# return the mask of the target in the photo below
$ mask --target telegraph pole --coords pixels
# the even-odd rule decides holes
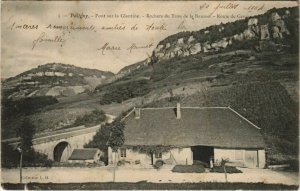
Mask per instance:
[[[116,157],[117,152],[114,152],[115,156],[114,158],[114,162],[113,175],[113,182],[115,182],[115,178],[116,168],[116,159],[117,155]]]
[[[19,148],[18,146],[17,150],[19,151],[20,155],[20,184],[22,184],[22,164],[23,152],[20,146]]]

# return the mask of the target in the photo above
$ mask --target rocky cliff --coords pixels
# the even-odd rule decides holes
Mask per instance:
[[[292,38],[290,30],[297,30],[295,25],[293,29],[288,29],[287,24],[292,27],[291,23],[299,21],[298,20],[297,8],[286,8],[282,9],[273,9],[262,15],[241,20],[232,23],[222,24],[206,28],[199,31],[178,33],[167,38],[160,42],[154,50],[152,54],[151,61],[153,63],[175,57],[181,56],[183,57],[200,53],[206,53],[220,51],[227,49],[227,48],[236,44],[242,44],[246,41],[269,41],[282,43],[281,39],[287,39]],[[259,45],[257,49],[261,48]],[[249,49],[250,47],[245,47]]]

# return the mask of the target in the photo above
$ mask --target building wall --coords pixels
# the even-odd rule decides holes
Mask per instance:
[[[111,151],[113,150],[109,147],[108,150],[108,163],[113,165],[115,160],[117,162],[123,159],[127,161],[134,162],[137,160],[140,160],[141,163],[146,164],[151,164],[151,156],[149,154],[141,153],[134,151],[131,149],[126,149],[126,157],[121,157],[121,153],[120,148],[117,153]]]
[[[245,149],[228,149],[214,148],[214,162],[216,163],[221,162],[222,158],[224,159],[228,159],[231,164],[235,166],[245,167],[252,168],[264,168],[266,163],[265,162],[265,150],[262,149],[258,150],[252,150],[254,149],[249,150]]]
[[[91,159],[92,160],[68,160],[69,163],[94,163],[95,161]]]
[[[259,151],[258,149],[259,163],[259,168],[265,168],[267,164],[266,163],[266,159],[265,150],[264,149],[260,149]]]
[[[153,156],[153,164],[158,160],[164,160],[167,164],[172,164],[193,165],[193,154],[191,150],[191,148],[175,148],[173,149],[172,149],[168,152],[162,153],[162,157],[160,158],[156,158],[154,153]],[[121,153],[119,149],[115,156],[115,154],[110,147],[108,150],[108,163],[110,164],[114,164],[114,161],[118,162],[118,161],[123,159],[127,161],[134,162],[138,159],[141,163],[142,164],[151,165],[151,155],[149,154],[144,153],[140,153],[131,149],[126,149],[126,157],[121,157]],[[116,156],[116,161],[115,159]]]
[[[266,164],[265,152],[266,151],[262,149],[258,150],[248,149],[250,150],[244,149],[230,149],[214,148],[214,162],[217,163],[221,162],[222,158],[225,159],[229,159],[229,164],[235,166],[253,168],[264,168]],[[189,165],[193,165],[193,153],[190,147],[185,148],[176,148],[172,149],[168,152],[162,153],[162,158],[155,158],[155,154],[153,154],[153,164],[158,160],[163,160],[168,164]],[[109,164],[114,164],[114,158],[116,155],[116,162],[123,159],[129,161],[133,163],[137,160],[140,160],[141,164],[151,165],[151,155],[149,154],[141,153],[134,151],[130,149],[126,149],[126,157],[121,157],[120,148],[116,154],[109,148],[108,151],[108,160]]]
[[[162,155],[162,160],[170,160],[171,162],[171,164],[190,165],[194,164],[193,163],[193,154],[190,147],[186,147],[188,148],[174,148],[169,151],[170,152],[164,153]],[[155,157],[154,158],[155,160]]]

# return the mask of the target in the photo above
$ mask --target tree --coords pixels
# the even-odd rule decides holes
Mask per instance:
[[[85,125],[87,127],[96,125],[101,123],[105,121],[106,120],[106,116],[104,111],[102,110],[95,109],[90,113],[86,114],[83,116],[82,117],[78,117],[72,125],[72,126],[76,126]]]
[[[124,127],[125,127],[123,122],[119,119],[115,121],[112,123],[110,136],[108,140],[108,144],[112,149],[113,152],[115,152],[114,165],[116,165],[116,153],[119,148],[123,145],[125,140],[124,135]],[[115,182],[115,176],[116,166],[114,166],[113,175],[113,182]]]
[[[124,135],[124,123],[120,121],[114,121],[112,124],[110,137],[108,141],[108,145],[111,147],[114,152],[118,150],[118,148],[119,148],[123,145],[125,140]]]
[[[123,144],[125,139],[124,136],[124,123],[119,120],[120,119],[116,119],[113,123],[109,124],[106,124],[103,126],[101,128],[96,134],[93,138],[94,139],[84,146],[86,148],[98,148],[101,150],[107,150],[108,146],[110,146],[114,152],[118,150]]]
[[[98,148],[103,151],[106,150],[108,146],[107,143],[109,139],[111,131],[111,126],[110,124],[106,124],[102,126],[101,127],[97,132],[95,136],[94,134],[93,140],[92,140],[83,147],[87,148]]]
[[[35,128],[33,124],[27,119],[26,119],[24,120],[23,120],[21,125],[17,128],[17,134],[20,138],[20,146],[22,150],[23,154],[23,166],[25,167],[40,166],[38,167],[44,166],[49,167],[52,165],[52,161],[48,159],[47,155],[37,152],[32,148],[33,144],[33,137],[35,133]],[[20,155],[16,149],[11,146],[7,144],[2,143],[1,162],[3,167],[11,168],[12,167],[17,167],[19,163],[19,159]]]
[[[32,148],[33,142],[32,144],[33,136],[35,133],[35,128],[33,124],[26,118],[25,118],[22,123],[21,126],[18,127],[16,131],[17,136],[21,137],[20,138],[21,145],[21,148],[24,152],[32,150]]]
[[[1,166],[4,168],[8,168],[17,167],[19,163],[19,155],[18,151],[17,151],[11,146],[6,143],[1,142]]]

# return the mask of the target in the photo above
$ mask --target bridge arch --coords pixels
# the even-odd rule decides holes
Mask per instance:
[[[59,162],[67,162],[67,161],[70,156],[72,151],[71,144],[69,142],[65,141],[62,141],[57,144],[56,145],[53,150],[53,157],[54,161]]]

